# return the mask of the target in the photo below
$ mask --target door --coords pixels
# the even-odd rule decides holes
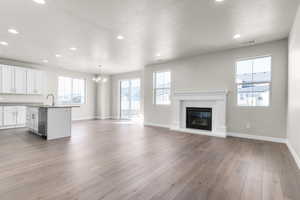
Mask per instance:
[[[132,119],[139,118],[140,116],[140,79],[134,79],[130,80],[122,80],[120,84],[120,95],[121,99],[120,100],[120,114],[121,119]]]
[[[2,65],[2,93],[15,93],[15,72],[14,67],[5,65]]]
[[[25,68],[15,67],[15,85],[16,93],[19,94],[26,94],[27,86],[27,70]]]

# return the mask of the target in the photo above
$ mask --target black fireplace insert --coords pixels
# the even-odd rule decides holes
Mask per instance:
[[[212,108],[207,108],[191,107],[187,107],[186,110],[186,128],[198,129],[202,130],[206,130],[211,131],[212,129]]]

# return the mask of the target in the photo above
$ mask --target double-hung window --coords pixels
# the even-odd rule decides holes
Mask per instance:
[[[237,102],[238,106],[261,107],[267,107],[270,105],[271,71],[271,56],[265,56],[267,57],[262,57],[250,59],[240,60],[236,62],[236,74],[237,96]]]
[[[63,77],[61,76],[59,77],[58,78],[58,103],[61,104],[84,104],[85,102],[85,80],[83,79],[79,79],[67,77]]]
[[[164,71],[160,72],[154,72],[153,75],[153,90],[154,98],[153,100],[155,105],[169,105],[170,103],[171,84],[171,72],[169,71]]]

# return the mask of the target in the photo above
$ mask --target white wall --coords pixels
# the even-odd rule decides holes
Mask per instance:
[[[144,94],[144,84],[143,71],[136,71],[132,72],[114,75],[112,77],[112,101],[112,117],[115,119],[119,119],[120,117],[120,81],[123,80],[134,79],[139,78],[141,81],[141,114],[143,117],[144,113],[144,104],[143,106],[144,98],[143,100]]]
[[[300,10],[298,10],[292,30],[290,34],[289,43],[289,67],[288,80],[289,78],[288,87],[288,122],[287,124],[288,140],[291,146],[294,150],[294,157],[297,158],[298,156],[298,164],[300,168]]]
[[[45,81],[45,90],[43,95],[0,95],[0,102],[29,102],[46,103],[50,103],[46,99],[47,94],[52,93],[57,97],[58,80],[58,76],[65,76],[77,78],[84,78],[86,81],[86,100],[85,104],[81,105],[80,104],[80,108],[74,108],[72,114],[72,120],[90,119],[95,117],[96,107],[96,84],[92,80],[93,75],[91,74],[84,73],[71,71],[60,69],[48,67],[43,67],[35,65],[14,61],[7,60],[3,59],[0,59],[0,63],[31,68],[41,69],[46,72]]]
[[[229,91],[227,107],[227,127],[229,132],[242,133],[263,136],[282,138],[286,138],[286,116],[287,94],[287,76],[288,58],[287,54],[288,50],[288,42],[286,39],[278,41],[252,46],[206,54],[184,59],[177,60],[161,64],[150,65],[145,67],[144,76],[144,113],[145,123],[159,124],[164,126],[168,126],[172,124],[172,106],[161,106],[153,105],[152,99],[153,75],[154,71],[167,69],[171,71],[172,85],[172,91],[177,90],[195,90],[202,91],[228,89]],[[271,106],[267,108],[246,108],[238,107],[236,101],[235,68],[235,62],[237,59],[261,56],[263,55],[272,55],[272,79]],[[246,128],[248,123],[251,128]]]
[[[108,81],[104,82],[101,81],[97,83],[97,118],[100,119],[107,119],[112,118],[111,113],[111,76],[105,76],[104,78]]]

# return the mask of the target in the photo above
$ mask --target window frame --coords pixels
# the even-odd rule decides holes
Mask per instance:
[[[265,55],[255,56],[249,57],[239,58],[235,60],[234,80],[235,88],[235,96],[236,106],[240,108],[250,109],[269,109],[272,105],[272,92],[273,74],[273,58],[272,54],[267,54]],[[269,84],[269,104],[268,106],[244,105],[246,106],[240,105],[238,103],[238,86],[243,84],[241,83],[237,83],[236,79],[237,73],[237,63],[241,61],[252,60],[263,58],[267,58],[265,57],[270,57],[271,59],[271,67],[270,72],[271,78],[270,76],[270,81],[260,82],[252,82],[247,84],[252,84]]]
[[[58,82],[57,89],[57,104],[60,105],[84,105],[88,102],[86,102],[87,98],[87,82],[86,78],[80,78],[68,76],[58,76],[57,79],[57,84]],[[84,96],[83,98],[84,102],[82,103],[76,103],[72,102],[68,103],[63,103],[59,101],[59,79],[60,77],[65,78],[70,78],[71,80],[71,92],[72,90],[71,96],[71,100],[73,96],[73,83],[74,79],[83,80],[84,82]]]
[[[172,89],[172,74],[171,70],[167,69],[163,70],[153,71],[152,73],[152,77],[153,81],[152,86],[152,94],[153,98],[152,99],[153,105],[160,106],[170,106],[172,104],[171,95],[172,97],[171,91],[172,93],[171,87]],[[168,88],[156,88],[156,74],[159,73],[163,73],[165,72],[169,72],[170,74],[170,87]],[[169,99],[169,103],[167,104],[158,104],[156,101],[156,90],[159,89],[168,89],[170,90]]]
[[[120,79],[118,82],[120,83],[118,85],[119,89],[119,93],[118,91],[119,95],[118,101],[119,109],[118,107],[119,112],[118,117],[119,115],[119,119],[128,119],[126,118],[122,118],[122,91],[121,92],[122,88],[122,81],[129,81],[131,82],[133,80],[139,80],[140,88],[139,94],[140,98],[139,115],[141,115],[142,105],[142,81],[140,77],[135,77],[137,78]],[[130,92],[131,94],[131,89]]]

